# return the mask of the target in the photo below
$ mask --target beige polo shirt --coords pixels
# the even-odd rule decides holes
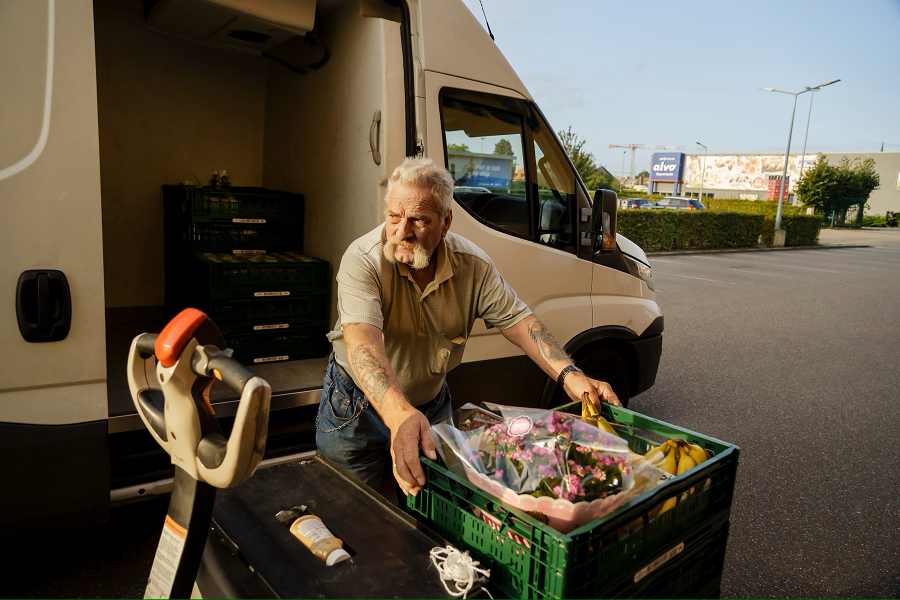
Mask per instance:
[[[333,330],[327,335],[332,342],[336,360],[352,376],[340,325],[351,323],[367,323],[383,330],[387,356],[397,376],[399,384],[413,405],[420,405],[435,399],[448,372],[460,363],[468,336],[476,319],[482,318],[488,327],[509,328],[532,312],[504,280],[491,260],[484,251],[462,236],[449,232],[436,250],[436,276],[423,291],[413,280],[408,265],[388,262],[383,256],[384,228],[383,224],[351,243],[343,256],[337,276],[337,298],[338,319]]]

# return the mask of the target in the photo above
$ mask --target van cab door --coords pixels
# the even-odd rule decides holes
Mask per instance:
[[[0,245],[0,308],[4,312],[0,324],[0,437],[3,455],[16,458],[5,462],[0,521],[18,522],[62,512],[83,514],[94,507],[105,511],[109,496],[106,448],[106,420],[107,416],[102,245],[97,109],[91,0],[0,0],[0,132],[0,205],[4,215]]]
[[[579,257],[581,209],[589,205],[578,177],[549,124],[530,100],[526,89],[495,45],[462,2],[417,2],[418,48],[421,67],[416,76],[417,118],[426,155],[448,167],[456,182],[453,229],[484,249],[509,283],[563,344],[592,325],[591,290],[592,263]],[[463,382],[475,382],[480,400],[489,395],[522,404],[532,403],[543,393],[545,377],[521,351],[478,321],[470,336],[462,365],[450,377],[456,400]],[[491,381],[499,386],[497,390],[490,390]]]

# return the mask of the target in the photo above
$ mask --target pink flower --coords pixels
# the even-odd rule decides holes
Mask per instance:
[[[566,484],[568,494],[568,499],[572,499],[583,494],[583,488],[581,484],[581,477],[571,474],[566,476],[564,480]]]
[[[520,449],[516,458],[522,461],[527,461],[525,462],[531,461],[533,457],[532,450],[528,449]]]
[[[556,469],[553,465],[545,464],[538,464],[538,471],[539,475],[543,478],[553,477],[556,473]]]

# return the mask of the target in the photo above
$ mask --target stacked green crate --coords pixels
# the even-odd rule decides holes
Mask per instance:
[[[604,406],[604,413],[634,452],[645,453],[649,447],[669,438],[686,439],[710,451],[711,459],[639,496],[612,513],[567,533],[558,532],[530,514],[508,506],[439,464],[423,458],[428,483],[417,496],[407,496],[407,508],[452,543],[468,551],[491,571],[489,587],[511,598],[628,597],[717,597],[724,559],[739,451],[736,446],[618,407]],[[663,512],[659,509],[670,498],[676,498],[675,506]]]
[[[304,199],[302,195],[251,187],[218,188],[180,185],[163,187],[165,223],[166,304],[174,310],[193,305],[207,312],[222,330],[237,359],[250,364],[324,356],[328,352],[327,333],[330,307],[330,270],[328,262],[302,255]]]

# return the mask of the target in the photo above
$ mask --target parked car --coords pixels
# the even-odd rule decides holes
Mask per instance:
[[[685,197],[669,196],[655,202],[658,208],[678,209],[689,210],[703,210],[707,207],[698,199]]]
[[[653,208],[655,203],[649,199],[643,198],[626,198],[622,200],[622,207],[630,209],[634,208],[638,209],[643,208]]]

